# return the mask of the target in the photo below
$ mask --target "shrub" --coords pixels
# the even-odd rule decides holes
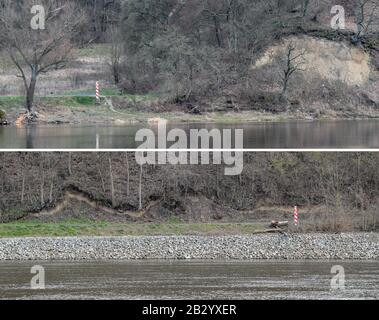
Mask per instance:
[[[4,111],[0,110],[0,123],[6,120],[6,115]]]
[[[79,96],[74,98],[77,103],[83,105],[91,105],[95,104],[96,101],[94,97],[88,97],[84,96],[82,97]]]

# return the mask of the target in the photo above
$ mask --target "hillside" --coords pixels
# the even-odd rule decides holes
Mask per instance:
[[[244,170],[241,176],[224,176],[222,166],[174,166],[168,165],[144,166],[140,181],[140,166],[135,162],[133,154],[113,153],[94,154],[90,153],[10,153],[1,155],[0,180],[0,203],[1,221],[6,222],[25,220],[55,222],[77,219],[114,222],[161,222],[178,221],[190,223],[207,222],[218,222],[267,223],[273,219],[292,219],[293,206],[298,204],[302,213],[303,227],[310,230],[371,230],[377,228],[378,214],[378,199],[376,191],[379,184],[378,177],[377,154],[309,153],[289,154],[246,154]],[[139,209],[139,200],[142,205]]]
[[[149,113],[148,118],[154,117],[153,113],[167,113],[168,118],[188,119],[183,113],[207,114],[214,112],[251,112],[243,117],[249,121],[257,118],[257,113],[279,114],[286,118],[314,119],[333,118],[377,118],[379,113],[379,34],[377,1],[343,1],[342,5],[345,9],[346,25],[344,30],[333,30],[330,24],[333,16],[330,12],[334,2],[326,0],[257,1],[254,5],[245,1],[186,1],[162,0],[157,5],[148,0],[110,1],[97,17],[92,10],[103,5],[101,1],[84,0],[77,3],[90,19],[71,40],[74,48],[64,68],[53,69],[39,77],[35,91],[36,97],[35,106],[42,122],[69,122],[89,120],[95,122],[118,121],[114,112],[97,112],[93,97],[96,80],[101,83],[102,94],[111,98],[117,111],[123,112],[122,121],[142,121],[144,113]],[[3,50],[0,55],[0,106],[13,122],[22,108],[25,89],[14,65]],[[299,67],[283,84],[283,73],[286,67],[286,54],[291,45],[293,57],[297,57],[292,63]],[[71,96],[88,100],[75,115]],[[81,112],[88,113],[82,117]]]

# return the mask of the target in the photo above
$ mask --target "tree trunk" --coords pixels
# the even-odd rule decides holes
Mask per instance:
[[[24,201],[25,185],[25,171],[23,174],[22,183],[21,198],[21,203],[22,205]]]
[[[70,177],[72,174],[72,154],[73,153],[69,152],[68,157],[68,170]]]
[[[97,153],[97,160],[96,164],[99,176],[101,180],[103,194],[104,193],[106,192],[105,183],[101,169],[100,164],[102,161],[102,160],[99,153]]]
[[[50,183],[49,199],[49,202],[50,204],[53,203],[53,193],[54,183],[53,179]]]
[[[27,90],[26,95],[26,104],[25,106],[27,110],[29,113],[33,113],[34,111],[33,105],[34,101],[34,97],[37,80],[37,77],[34,73],[31,78],[30,84]]]
[[[286,76],[285,76],[283,84],[283,88],[282,90],[281,97],[282,99],[287,100],[287,96],[288,82],[289,78]]]
[[[310,2],[310,0],[303,0],[302,6],[302,10],[303,18],[307,16],[305,15],[307,15]]]
[[[120,81],[119,64],[117,63],[116,62],[113,66],[113,73],[114,81],[115,85],[117,85],[121,82]]]
[[[126,164],[127,174],[127,196],[129,196],[130,192],[130,173],[129,162],[128,155],[129,154],[125,153]]]
[[[41,207],[43,207],[45,202],[44,199],[44,171],[42,162],[41,160],[40,167],[41,180],[40,185],[40,203]]]
[[[221,49],[222,46],[222,40],[221,35],[220,28],[217,16],[215,15],[213,16],[215,31],[216,37],[218,45]]]
[[[140,169],[139,186],[139,209],[141,212],[142,208],[142,183],[143,171],[143,167],[141,164]]]
[[[116,206],[115,193],[114,182],[112,166],[112,160],[110,155],[108,159],[109,161],[109,165],[110,179],[111,191],[111,195],[112,207],[115,208]]]

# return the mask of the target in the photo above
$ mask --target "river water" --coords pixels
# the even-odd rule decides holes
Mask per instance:
[[[167,126],[167,131],[176,128],[185,130],[188,137],[190,129],[199,129],[203,128],[210,129],[244,129],[244,148],[252,149],[291,148],[289,149],[310,148],[322,149],[337,148],[363,149],[370,148],[379,148],[379,120],[342,120],[340,121],[300,121],[269,123],[256,123],[229,125],[225,124],[171,124]],[[113,126],[31,126],[26,128],[6,127],[0,127],[0,149],[96,149],[98,138],[98,148],[103,149],[132,149],[140,146],[135,141],[136,132],[140,129],[148,127],[157,132],[157,127],[139,124],[137,125]]]
[[[98,262],[0,262],[0,299],[171,299],[334,299],[379,299],[379,261],[291,261],[158,261]],[[46,285],[45,290],[31,290],[30,283],[32,277],[31,270],[32,265],[42,265],[45,269]],[[345,271],[345,290],[331,290],[332,275],[331,270],[333,265],[341,265]]]

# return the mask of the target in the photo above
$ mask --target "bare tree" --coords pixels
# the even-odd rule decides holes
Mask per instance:
[[[126,168],[127,174],[127,188],[126,193],[128,197],[130,193],[130,168],[128,156],[128,153],[125,153]]]
[[[25,186],[26,174],[25,170],[23,170],[22,181],[21,196],[21,204],[25,203],[24,202]]]
[[[31,20],[33,17],[31,10],[36,2],[32,0],[25,0],[19,1],[5,0],[0,12],[0,28],[2,31],[0,35],[0,48],[4,49],[9,55],[11,60],[18,70],[18,76],[23,80],[26,96],[25,106],[29,114],[35,117],[34,106],[34,96],[38,78],[42,74],[49,72],[51,70],[63,68],[68,61],[72,48],[71,40],[79,30],[79,25],[84,21],[84,16],[77,6],[76,2],[71,0],[67,1],[57,0],[41,0],[40,3],[44,9],[45,29],[34,30],[31,26]]]
[[[356,16],[357,30],[356,34],[353,39],[357,44],[361,44],[362,37],[369,32],[371,27],[377,18],[377,14],[379,3],[377,0],[357,0],[356,7]]]
[[[72,154],[70,151],[68,154],[68,172],[71,177],[72,174]]]
[[[101,181],[102,191],[104,193],[106,192],[105,183],[101,167],[102,159],[102,153],[96,153],[96,165],[97,171]]]
[[[113,208],[116,207],[115,191],[114,182],[113,170],[112,165],[112,160],[111,155],[110,153],[108,158],[109,166],[110,181],[111,191],[111,196],[112,206]]]
[[[139,183],[139,211],[141,211],[143,207],[142,204],[142,186],[143,170],[143,165],[140,165]]]
[[[282,68],[283,68],[282,72],[282,76],[283,86],[281,95],[285,100],[287,97],[288,85],[291,78],[296,72],[301,71],[305,71],[301,67],[304,63],[304,59],[305,51],[297,52],[296,47],[291,43],[286,47],[285,59]]]
[[[309,0],[301,0],[301,6],[302,16],[305,17],[306,17],[307,13],[308,13],[308,9],[311,1]]]
[[[43,207],[44,207],[45,203],[44,193],[45,177],[44,161],[44,157],[45,156],[41,155],[41,159],[39,164],[40,168],[39,167],[40,181],[40,206]]]
[[[109,60],[108,64],[111,70],[111,71],[115,85],[117,85],[120,83],[121,65],[121,61],[123,49],[122,38],[120,31],[120,28],[115,26],[115,27],[110,28],[108,31],[109,38],[111,43],[109,55]]]

